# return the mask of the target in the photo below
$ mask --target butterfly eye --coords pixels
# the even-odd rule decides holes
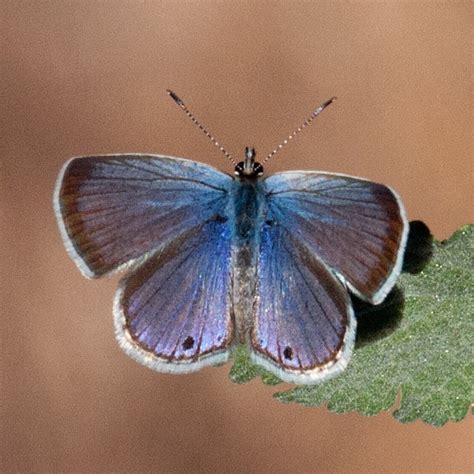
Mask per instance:
[[[284,350],[283,354],[285,358],[285,359],[290,360],[293,358],[293,349],[289,346],[287,346]]]
[[[272,227],[274,225],[274,221],[272,220],[266,220],[265,223],[267,226]]]
[[[188,336],[184,341],[182,344],[182,346],[184,350],[188,350],[192,348],[194,345],[194,338],[190,336]]]
[[[264,172],[264,168],[261,164],[257,162],[253,163],[252,168],[246,170],[244,161],[237,163],[234,172],[236,176],[249,178],[253,178],[262,176]]]

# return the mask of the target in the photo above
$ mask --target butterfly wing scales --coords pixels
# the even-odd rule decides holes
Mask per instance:
[[[56,215],[62,236],[69,253],[84,275],[90,278],[108,274],[145,256],[171,239],[210,218],[225,206],[231,178],[209,166],[188,160],[156,155],[106,155],[106,156],[74,158],[65,164],[57,182],[54,200]]]
[[[262,226],[258,263],[257,278],[258,295],[254,311],[254,323],[250,337],[253,360],[269,370],[283,380],[292,383],[313,384],[335,375],[345,368],[352,351],[356,324],[348,294],[344,286],[335,276],[310,250],[294,239],[283,226],[276,224]]]
[[[226,362],[234,336],[234,325],[232,320],[231,285],[231,242],[228,222],[220,218],[210,220],[171,242],[123,280],[117,293],[114,308],[116,335],[119,343],[126,353],[139,362],[159,372],[191,372],[206,366]]]
[[[303,242],[346,282],[350,289],[358,296],[375,304],[380,303],[393,286],[401,270],[402,261],[408,230],[408,224],[402,204],[395,193],[386,186],[361,179],[337,174],[292,171],[276,174],[264,180],[264,185],[270,211],[276,221]]]

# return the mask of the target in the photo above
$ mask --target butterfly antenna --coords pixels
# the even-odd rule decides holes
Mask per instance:
[[[307,118],[303,124],[295,130],[284,140],[263,160],[262,165],[268,161],[281,149],[287,144],[288,144],[290,140],[294,139],[296,135],[305,129],[322,111],[334,101],[338,97],[333,97],[328,100],[322,104],[313,112],[309,118]]]
[[[171,90],[167,90],[167,92],[176,103],[185,113],[191,120],[211,141],[224,155],[234,166],[237,166],[237,162],[234,159],[231,154],[227,152],[224,148],[211,134],[195,117],[189,110],[183,101]]]

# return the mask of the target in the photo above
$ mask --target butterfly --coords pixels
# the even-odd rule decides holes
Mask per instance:
[[[114,321],[117,340],[127,354],[140,363],[159,372],[186,373],[226,362],[238,344],[247,344],[253,361],[286,382],[301,384],[316,384],[341,372],[348,364],[354,345],[356,322],[349,293],[373,304],[379,304],[393,287],[400,273],[409,226],[403,205],[397,194],[387,186],[347,175],[313,171],[289,171],[263,177],[263,165],[257,162],[254,148],[246,148],[244,161],[237,163],[196,119],[178,96],[169,90],[172,98],[235,165],[235,175],[231,176],[200,162],[163,155],[127,154],[72,158],[66,163],[59,174],[54,195],[54,207],[61,235],[70,256],[86,278],[98,278],[126,269],[114,299]],[[303,129],[331,102],[334,97],[314,111],[310,118],[269,155],[266,161]]]

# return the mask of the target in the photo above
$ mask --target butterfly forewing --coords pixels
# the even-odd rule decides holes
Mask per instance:
[[[177,236],[210,218],[225,206],[229,186],[233,179],[209,166],[188,160],[155,155],[111,155],[107,156],[75,158],[66,163],[58,179],[54,201],[56,214],[63,239],[70,254],[85,276],[96,277],[106,274],[129,262],[142,257]]]
[[[346,281],[351,290],[360,297],[374,303],[380,303],[393,286],[401,270],[402,258],[407,236],[408,224],[402,204],[394,192],[386,186],[361,179],[343,175],[307,171],[309,172],[286,172],[277,174],[263,180],[269,208],[276,221],[307,246]]]

